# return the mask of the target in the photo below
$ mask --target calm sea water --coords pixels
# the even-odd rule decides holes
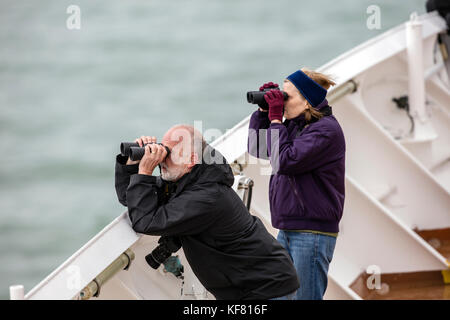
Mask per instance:
[[[9,285],[24,284],[27,292],[125,209],[118,203],[114,188],[114,159],[121,141],[133,140],[140,135],[154,135],[160,138],[169,127],[178,123],[193,124],[193,120],[203,120],[203,129],[218,128],[224,132],[255,109],[246,103],[245,92],[269,81],[278,82],[301,66],[317,68],[338,55],[408,19],[411,12],[425,13],[424,1],[363,1],[359,0],[323,1],[282,0],[274,2],[250,0],[204,0],[94,1],[0,0],[0,7],[0,183],[0,299],[9,299]],[[67,6],[75,4],[81,8],[81,30],[66,29]],[[369,30],[366,26],[368,5],[378,5],[381,10],[381,30]]]

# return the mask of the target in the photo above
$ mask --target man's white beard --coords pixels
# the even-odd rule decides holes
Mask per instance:
[[[175,181],[179,179],[184,173],[183,169],[181,168],[176,168],[174,171],[172,168],[172,171],[167,170],[167,167],[164,171],[162,167],[161,170],[161,178],[167,181]]]

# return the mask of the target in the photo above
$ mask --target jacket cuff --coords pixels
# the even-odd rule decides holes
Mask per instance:
[[[121,167],[122,171],[129,173],[130,175],[138,173],[139,168],[139,164],[126,165],[126,163],[128,159],[128,157],[118,154],[116,157],[116,165],[120,167]]]
[[[271,121],[270,127],[273,128],[279,128],[280,126],[284,127],[285,126],[281,123],[275,122],[272,123]]]
[[[269,114],[268,110],[267,112],[260,111],[259,109],[257,110],[256,110],[258,117],[258,118],[263,119],[268,119],[268,114]]]
[[[130,177],[130,185],[133,184],[145,183],[148,184],[157,184],[157,178],[156,176],[140,174],[135,174]]]
[[[268,117],[268,112],[264,112],[257,110],[255,111],[254,111],[250,118],[249,125],[249,129],[258,129],[256,130],[262,129],[266,129],[270,126],[270,121]]]
[[[266,122],[270,123],[270,121],[268,116],[269,112],[263,112],[259,110],[257,110],[252,114],[252,118],[257,121],[266,123]]]

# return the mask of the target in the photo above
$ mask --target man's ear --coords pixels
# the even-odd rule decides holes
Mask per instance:
[[[188,168],[190,169],[195,166],[198,162],[198,160],[199,158],[197,153],[192,153],[190,159],[190,163],[188,164]]]

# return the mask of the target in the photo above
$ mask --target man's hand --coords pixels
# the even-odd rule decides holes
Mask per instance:
[[[155,136],[141,136],[141,137],[136,139],[135,142],[139,144],[140,147],[150,143],[156,143],[157,140]],[[141,161],[139,160],[133,161],[128,158],[126,165],[138,164]]]
[[[157,165],[161,163],[165,159],[167,152],[164,146],[156,144],[149,144],[145,146],[145,153],[139,164],[139,169],[138,173],[146,175],[152,175],[153,172]]]

